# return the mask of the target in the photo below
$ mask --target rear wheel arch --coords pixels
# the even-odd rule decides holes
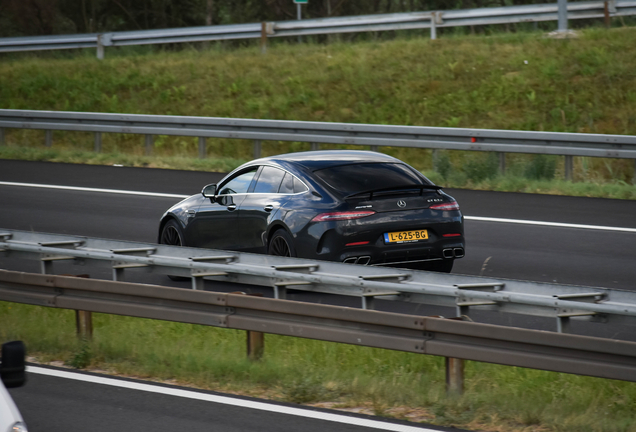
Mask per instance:
[[[271,225],[268,229],[267,236],[267,242],[266,246],[268,247],[271,240],[277,231],[281,230],[285,230],[293,239],[293,236],[288,228],[281,222],[275,222],[275,223]]]
[[[271,230],[268,237],[267,248],[267,254],[272,255],[297,257],[297,253],[293,237],[286,227],[282,225],[275,225]],[[282,251],[287,248],[287,253]]]

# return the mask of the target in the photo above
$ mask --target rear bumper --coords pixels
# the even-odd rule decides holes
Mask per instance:
[[[454,238],[452,242],[446,241],[439,241],[432,243],[427,243],[423,242],[415,244],[410,244],[409,247],[391,248],[365,247],[355,247],[345,248],[335,260],[348,263],[376,265],[393,265],[432,261],[436,261],[448,259],[459,259],[464,257],[465,253],[465,244],[463,239]]]
[[[296,244],[299,256],[330,261],[374,265],[394,265],[406,263],[459,259],[464,256],[465,244],[463,226],[463,217],[460,211],[431,212],[427,209],[406,213],[386,213],[371,217],[357,220],[312,224],[307,231],[299,233]],[[412,230],[424,230],[428,232],[428,239],[412,242],[390,243],[385,242],[385,233]]]

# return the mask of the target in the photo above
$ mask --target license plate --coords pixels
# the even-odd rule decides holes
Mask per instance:
[[[384,234],[385,243],[396,243],[415,242],[429,239],[427,230],[413,230],[411,231],[390,232]]]

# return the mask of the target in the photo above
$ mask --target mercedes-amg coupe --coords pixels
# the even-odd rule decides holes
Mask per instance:
[[[174,245],[229,250],[334,261],[355,264],[399,267],[450,272],[455,259],[463,257],[465,249],[463,218],[457,202],[415,169],[398,159],[377,152],[332,150],[295,153],[262,158],[246,163],[227,175],[220,183],[205,186],[199,194],[191,196],[170,208],[160,220],[158,243]]]

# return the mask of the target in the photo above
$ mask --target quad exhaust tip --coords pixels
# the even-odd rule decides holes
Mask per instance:
[[[351,264],[368,265],[371,260],[371,256],[363,256],[359,257],[351,257],[347,258],[342,262],[349,264]]]
[[[464,257],[464,248],[446,248],[448,249],[443,249],[443,256],[445,259],[460,258]]]

